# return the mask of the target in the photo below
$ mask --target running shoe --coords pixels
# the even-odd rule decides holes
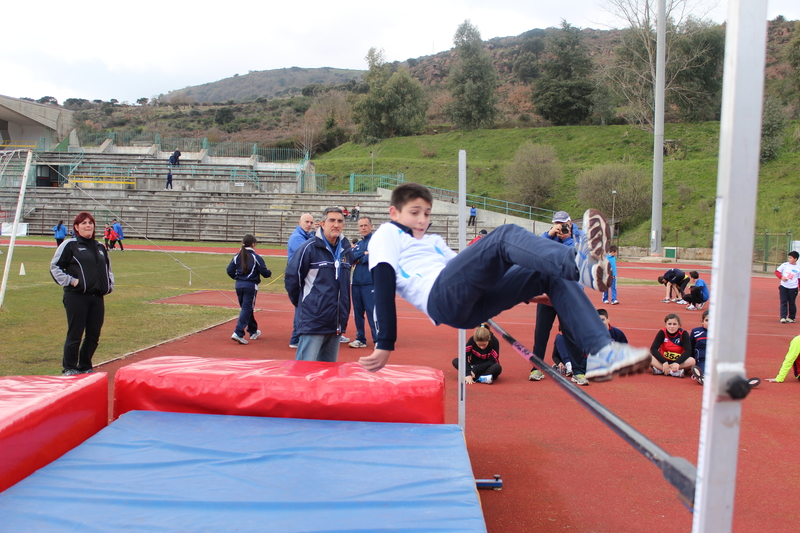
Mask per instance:
[[[529,381],[538,381],[543,380],[545,376],[544,373],[537,369],[535,369],[530,372],[529,377]]]
[[[584,214],[583,221],[584,235],[575,239],[576,255],[576,264],[579,275],[579,282],[582,286],[602,292],[606,292],[613,280],[611,268],[606,256],[608,251],[610,238],[610,229],[603,215],[595,209],[588,209]]]
[[[587,358],[587,370],[585,374],[586,379],[597,381],[604,381],[611,380],[615,374],[626,375],[630,373],[641,373],[650,366],[650,353],[648,349],[640,348],[635,348],[628,344],[611,342],[595,354],[590,354]]]
[[[589,381],[585,378],[585,375],[581,374],[577,374],[571,378],[571,381],[576,384],[580,386],[587,386],[589,385]]]
[[[700,385],[704,385],[704,374],[702,370],[701,370],[699,366],[696,365],[691,368],[692,376]]]
[[[654,375],[664,375],[664,372],[660,369],[653,367],[651,367],[653,376]]]
[[[341,344],[342,343],[349,343],[351,339],[343,335],[341,335],[339,340]]]
[[[250,337],[250,341],[255,340],[261,335],[261,331],[259,330],[257,330],[255,334],[251,334]]]
[[[349,343],[350,348],[363,348],[367,347],[367,344],[360,341],[356,339],[355,341]]]
[[[244,345],[248,344],[248,341],[242,337],[239,336],[234,332],[231,337],[231,339],[235,342],[237,342]]]

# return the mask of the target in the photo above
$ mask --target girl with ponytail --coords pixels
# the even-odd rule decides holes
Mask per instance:
[[[250,336],[250,340],[255,340],[261,333],[253,314],[258,287],[262,276],[266,278],[271,277],[271,271],[267,268],[263,259],[254,251],[257,241],[253,235],[248,234],[243,237],[241,249],[232,259],[227,268],[227,274],[236,281],[235,288],[241,310],[236,327],[231,339],[241,344],[248,344],[248,340],[244,338],[246,329]]]

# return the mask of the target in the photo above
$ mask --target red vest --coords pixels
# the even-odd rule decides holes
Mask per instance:
[[[680,327],[672,337],[670,335],[665,327],[662,330],[664,334],[664,340],[659,348],[659,351],[663,357],[670,361],[676,361],[684,352],[685,348],[681,343],[684,330]]]

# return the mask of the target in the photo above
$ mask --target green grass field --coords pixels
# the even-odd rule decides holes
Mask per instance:
[[[111,255],[116,290],[105,298],[106,314],[99,347],[92,361],[99,363],[166,340],[193,332],[238,316],[238,310],[213,307],[151,304],[156,300],[199,290],[233,290],[233,282],[225,272],[230,256],[187,253],[174,254],[174,258],[164,253],[129,250]],[[55,248],[17,247],[14,251],[5,298],[0,314],[0,329],[2,336],[0,347],[0,375],[45,375],[60,373],[66,325],[66,318],[61,299],[64,290],[51,279],[49,267]],[[284,292],[282,278],[277,277],[285,270],[285,259],[265,257],[268,267],[274,272],[273,277],[262,282],[260,289],[272,292]],[[175,260],[192,269],[192,286],[189,285],[189,271]],[[20,264],[24,264],[26,275],[20,277]],[[7,255],[1,255],[0,261],[4,266]],[[8,247],[4,245],[0,249],[8,254]]]
[[[314,159],[317,172],[329,175],[328,189],[348,189],[350,173],[371,174],[373,161],[369,151],[375,151],[374,173],[392,175],[403,173],[406,181],[416,181],[431,186],[454,190],[458,188],[457,152],[462,149],[467,151],[467,193],[515,201],[506,189],[505,168],[511,163],[518,148],[527,141],[553,145],[565,172],[553,198],[540,207],[580,214],[590,206],[581,204],[577,199],[575,182],[581,172],[602,163],[623,163],[638,166],[648,175],[652,175],[653,135],[631,126],[567,126],[559,127],[455,131],[441,134],[388,139],[374,146],[365,146],[349,143]],[[665,124],[665,140],[670,141],[670,153],[665,156],[663,183],[663,246],[712,247],[716,195],[719,130],[719,122]],[[793,123],[786,128],[784,147],[778,159],[761,166],[755,232],[800,232],[800,192],[796,191],[797,170],[800,166],[800,125]],[[621,246],[649,246],[650,217],[632,224],[622,220]]]

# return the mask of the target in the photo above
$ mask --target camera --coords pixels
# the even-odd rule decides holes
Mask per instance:
[[[561,224],[561,228],[560,232],[563,234],[570,233],[571,229],[569,225],[570,224]]]

